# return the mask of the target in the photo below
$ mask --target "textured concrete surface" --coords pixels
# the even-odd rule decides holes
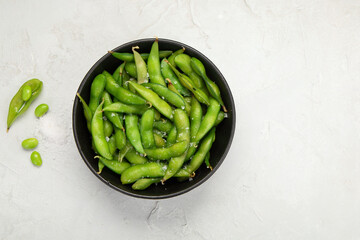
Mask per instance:
[[[355,0],[305,1],[274,0],[214,1],[199,0],[157,1],[102,1],[98,0],[48,1],[0,0],[0,107],[1,125],[0,138],[2,155],[0,159],[0,239],[7,239],[158,239],[348,239],[360,239],[360,67],[360,2]],[[198,49],[212,60],[224,74],[233,92],[237,109],[237,128],[232,147],[225,162],[212,178],[198,188],[182,196],[160,201],[134,199],[110,189],[93,176],[81,159],[73,139],[71,125],[71,112],[76,89],[89,68],[108,50],[130,40],[155,36],[178,40]],[[43,92],[25,115],[16,121],[9,133],[5,133],[8,103],[23,82],[35,76],[45,82]],[[43,167],[33,167],[29,158],[30,153],[21,149],[21,140],[34,136],[41,140],[38,149],[43,158]],[[51,111],[39,121],[32,113],[36,106],[43,102],[48,103]]]

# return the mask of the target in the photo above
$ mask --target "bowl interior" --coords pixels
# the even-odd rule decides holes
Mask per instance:
[[[175,51],[185,46],[185,53],[198,59],[203,62],[209,78],[217,84],[221,92],[224,103],[228,111],[227,116],[220,125],[216,128],[216,139],[211,149],[210,156],[210,162],[213,167],[212,172],[203,165],[196,171],[196,176],[190,181],[178,182],[175,178],[169,180],[163,185],[154,185],[143,191],[136,191],[132,190],[131,185],[123,185],[120,181],[120,176],[112,172],[105,167],[101,175],[96,173],[98,169],[96,159],[94,159],[95,154],[92,148],[90,132],[88,132],[82,106],[77,96],[74,101],[73,112],[73,131],[76,144],[83,159],[92,172],[101,180],[106,184],[119,191],[132,196],[152,199],[172,197],[186,192],[198,186],[210,177],[219,167],[226,156],[232,141],[235,129],[235,106],[231,92],[224,78],[220,72],[211,61],[198,51],[191,47],[176,41],[165,39],[159,39],[159,50],[170,50]],[[89,101],[90,90],[91,84],[95,76],[106,70],[112,74],[122,62],[109,54],[106,54],[91,68],[81,83],[78,91],[85,101]],[[112,51],[123,52],[131,52],[132,46],[140,46],[139,52],[149,52],[155,39],[142,39],[127,43],[116,48]]]

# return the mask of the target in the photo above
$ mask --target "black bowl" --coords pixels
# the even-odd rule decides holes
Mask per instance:
[[[185,46],[185,53],[197,58],[202,61],[206,69],[208,77],[217,84],[221,92],[223,101],[228,111],[227,116],[220,125],[216,128],[216,139],[211,149],[210,156],[211,154],[210,162],[213,167],[212,172],[203,164],[196,172],[196,176],[190,181],[179,182],[175,179],[170,179],[163,185],[154,185],[143,191],[136,191],[131,188],[131,185],[123,185],[120,180],[120,176],[112,172],[105,167],[101,175],[97,174],[97,164],[98,160],[94,159],[95,154],[92,149],[91,138],[87,128],[86,121],[83,114],[83,109],[79,99],[75,97],[73,108],[73,134],[79,151],[84,161],[92,172],[103,182],[114,189],[131,196],[140,198],[157,199],[167,198],[179,195],[189,191],[195,188],[207,180],[218,169],[225,158],[230,148],[235,130],[235,107],[233,98],[229,87],[225,79],[216,66],[210,60],[197,50],[180,42],[166,39],[159,39],[159,46],[160,50],[170,50],[175,51]],[[88,103],[91,84],[95,76],[106,70],[111,73],[121,64],[121,61],[115,58],[108,53],[95,63],[86,75],[78,88],[78,92]],[[139,52],[149,52],[155,39],[151,38],[149,39],[141,39],[126,43],[114,49],[115,52],[131,52],[133,46],[140,46]]]

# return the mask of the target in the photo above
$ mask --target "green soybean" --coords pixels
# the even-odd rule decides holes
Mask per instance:
[[[155,131],[154,130],[153,135],[155,143],[155,147],[157,148],[161,148],[166,146],[166,143],[161,134]]]
[[[116,127],[122,129],[124,129],[123,124],[123,115],[120,113],[107,111],[103,113],[109,121]],[[102,97],[104,100],[104,108],[112,104],[113,103],[110,94],[106,91],[104,91]]]
[[[106,120],[105,122],[104,120],[104,131],[105,137],[110,137],[112,135],[113,131],[113,126],[110,121]]]
[[[121,182],[124,184],[129,184],[134,182],[141,178],[148,177],[152,178],[157,177],[161,177],[164,175],[166,167],[163,165],[153,162],[148,162],[150,163],[141,164],[132,166],[123,172],[121,176]]]
[[[39,118],[43,116],[49,109],[49,106],[46,104],[41,104],[37,106],[35,110],[35,116]]]
[[[124,69],[125,63],[122,63],[113,73],[112,75],[115,81],[121,86],[122,84],[122,80],[121,76],[122,72]]]
[[[36,79],[31,79],[23,84],[15,95],[12,99],[9,105],[9,108],[7,120],[7,130],[8,132],[11,125],[12,125],[14,121],[28,109],[33,100],[35,100],[37,97],[41,92],[43,83],[40,80]],[[25,86],[29,86],[32,90],[32,94],[30,98],[26,101],[25,102],[22,98],[22,93],[23,89]]]
[[[176,67],[175,58],[179,55],[184,53],[185,49],[184,47],[180,49],[171,54],[169,58],[168,59],[169,62],[175,67]]]
[[[145,152],[142,145],[140,133],[138,126],[138,116],[136,115],[126,115],[125,118],[126,135],[129,141],[135,149],[136,151],[140,153],[145,154]]]
[[[102,171],[105,166],[99,159],[98,164],[98,172],[96,173],[101,174]]]
[[[38,140],[35,138],[29,138],[22,141],[22,147],[27,150],[28,150],[36,148],[38,144]]]
[[[33,151],[31,154],[30,158],[32,163],[36,166],[41,166],[42,164],[42,160],[41,156],[37,151]]]
[[[176,142],[177,132],[176,126],[173,126],[169,133],[168,134],[166,143],[166,147],[168,147],[172,145]]]
[[[182,72],[184,72],[192,81],[196,87],[203,90],[203,92],[206,88],[204,83],[201,77],[192,69],[191,64],[191,58],[189,55],[185,54],[179,54],[179,55],[175,57],[175,60],[176,66],[180,68]]]
[[[114,135],[112,135],[109,139],[108,141],[109,149],[111,155],[115,155],[114,154],[117,148],[116,145],[116,140]]]
[[[211,98],[210,99],[210,105],[201,123],[195,138],[194,140],[195,142],[199,142],[205,135],[214,125],[215,123],[220,110],[220,105],[215,99]]]
[[[168,134],[171,130],[173,128],[173,124],[168,120],[162,120],[158,121],[155,121],[153,125],[154,128],[159,130],[160,131],[164,132]]]
[[[208,152],[205,157],[205,160],[204,161],[208,169],[209,168],[210,170],[214,170],[213,169],[210,163],[210,152]]]
[[[116,127],[114,127],[115,135],[114,133],[115,138],[116,148],[120,150],[124,148],[126,144],[126,137],[125,133],[123,129],[120,129]]]
[[[220,124],[223,120],[225,117],[225,113],[222,111],[220,111],[218,115],[214,124],[214,126],[216,126]]]
[[[151,158],[155,160],[165,160],[182,155],[187,149],[188,147],[188,143],[185,141],[181,141],[183,142],[178,142],[168,147],[160,148],[149,149],[145,149],[146,155]]]
[[[27,85],[23,87],[22,92],[22,96],[21,94],[23,101],[28,101],[32,95],[32,90],[30,86],[28,85]]]

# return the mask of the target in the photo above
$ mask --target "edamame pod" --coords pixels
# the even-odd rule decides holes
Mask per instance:
[[[113,126],[110,121],[106,120],[105,122],[104,120],[104,131],[105,137],[109,138],[112,135],[113,131]]]
[[[173,126],[169,133],[168,134],[166,143],[166,147],[168,147],[172,145],[176,142],[177,132],[176,126]]]
[[[154,109],[148,109],[142,116],[140,122],[140,133],[143,146],[146,150],[146,148],[151,148],[155,147],[155,142],[153,132],[153,125],[154,121],[155,113]]]
[[[168,167],[162,180],[162,182],[166,181],[167,180],[173,176],[182,166],[185,160],[190,141],[190,126],[189,119],[185,111],[184,111],[180,109],[176,109],[174,112],[174,123],[177,130],[177,135],[176,142],[181,142],[183,141],[187,143],[187,148],[183,154],[177,157],[171,158],[169,162]]]
[[[91,86],[90,95],[90,100],[88,105],[92,113],[93,114],[94,114],[97,107],[98,107],[99,103],[101,97],[106,84],[106,77],[102,74],[98,74],[94,79]]]
[[[146,158],[137,153],[134,148],[132,148],[125,154],[125,158],[132,164],[143,164],[147,162],[148,162]]]
[[[110,154],[113,155],[114,155],[114,154],[116,150],[116,140],[114,135],[112,135],[109,139],[108,143],[109,147]]]
[[[172,70],[167,62],[168,61],[165,57],[161,62],[161,72],[164,78],[168,78],[173,83],[174,87],[178,90],[181,95],[186,96],[191,96],[191,94],[188,89],[183,86],[180,82],[176,75]]]
[[[10,126],[11,126],[17,117],[18,117],[26,111],[29,107],[33,100],[35,100],[37,97],[41,92],[43,83],[40,80],[36,79],[31,79],[23,84],[15,95],[12,99],[9,105],[9,108],[7,120],[7,131],[9,131]],[[25,102],[22,98],[22,94],[23,88],[26,86],[30,86],[32,93],[31,97],[26,101]]]
[[[135,149],[136,151],[140,153],[145,154],[145,152],[142,145],[140,133],[138,126],[138,116],[136,115],[126,115],[125,118],[126,135],[129,141]]]
[[[170,79],[166,78],[166,80],[168,83],[168,89],[179,95],[183,100],[185,104],[185,108],[184,110],[188,113],[186,114],[190,115],[191,107],[191,106],[180,93],[175,87],[172,83]]]
[[[106,86],[105,88],[107,92],[108,92],[116,98],[123,103],[127,104],[136,105],[146,104],[146,100],[139,96],[123,88],[119,85],[118,85],[114,79],[111,74],[110,74],[106,71],[104,71],[103,74],[106,78]]]
[[[158,111],[166,117],[171,120],[173,119],[173,111],[170,105],[159,97],[156,93],[149,89],[141,85],[134,82],[129,82],[129,86],[133,86],[138,93],[155,107]]]
[[[179,54],[179,55],[175,57],[174,61],[177,67],[179,67],[181,71],[185,73],[192,81],[196,87],[204,91],[206,90],[205,84],[204,83],[201,77],[192,69],[191,64],[191,58],[189,55],[185,54]]]
[[[132,166],[123,172],[121,176],[121,180],[122,184],[129,184],[134,182],[141,178],[148,177],[152,178],[157,177],[161,177],[165,174],[166,165],[164,165],[154,162],[148,162],[150,163],[141,164]]]
[[[150,108],[146,105],[129,105],[119,102],[115,102],[117,103],[113,103],[104,108],[103,111],[116,112],[130,114],[136,114],[141,115]]]
[[[156,183],[160,182],[161,178],[143,178],[138,180],[132,185],[132,189],[135,190],[144,190],[150,186],[151,185],[155,183]]]
[[[153,131],[153,135],[155,143],[155,147],[157,148],[161,148],[166,146],[166,143],[161,134],[155,131]]]
[[[116,127],[122,129],[124,129],[123,124],[123,116],[121,113],[106,111],[105,110],[104,114],[109,121]],[[102,97],[104,100],[104,108],[105,108],[113,103],[110,94],[106,91],[104,91]]]
[[[164,79],[161,73],[160,63],[159,52],[158,42],[158,38],[156,38],[152,46],[149,57],[147,62],[148,66],[148,72],[149,74],[150,82],[155,83],[157,83],[166,86]]]
[[[116,145],[117,149],[121,150],[122,149],[125,147],[126,143],[126,137],[125,133],[123,129],[120,129],[116,127],[114,127],[115,135],[114,133]]]
[[[148,81],[148,76],[147,67],[145,62],[141,57],[139,53],[134,50],[140,48],[137,46],[135,47],[133,47],[132,50],[133,51],[136,68],[137,74],[137,82],[140,84],[149,82]]]
[[[134,62],[126,62],[125,67],[126,72],[132,77],[135,78],[137,78],[137,71],[136,66]]]
[[[104,103],[104,101],[102,101],[102,102],[97,108],[92,119],[91,126],[91,131],[95,147],[98,153],[102,156],[107,159],[112,160],[112,155],[110,152],[108,144],[105,137],[104,129],[104,125],[102,113],[102,107]]]
[[[124,68],[125,64],[126,63],[122,63],[113,73],[113,75],[112,75],[114,79],[119,85],[120,87],[122,84],[121,74]]]
[[[85,118],[87,123],[88,130],[91,132],[91,127],[92,113],[90,109],[85,101],[80,95],[81,94],[77,93],[78,98],[79,98],[81,103],[82,103],[84,115]]]
[[[107,52],[113,55],[111,56],[113,56],[118,59],[123,61],[130,62],[134,61],[134,55],[130,53],[121,53],[110,51]],[[161,58],[165,58],[171,55],[172,53],[172,51],[166,50],[164,51],[159,51],[159,57]],[[141,53],[140,56],[145,60],[147,60],[149,57],[149,53]]]
[[[169,62],[175,67],[176,67],[175,59],[176,57],[177,56],[184,53],[185,49],[184,47],[180,49],[171,54],[171,55],[168,59]]]
[[[185,103],[181,95],[178,94],[168,89],[167,87],[160,84],[152,83],[144,83],[142,85],[152,90],[169,103],[173,105],[178,108],[185,109]]]
[[[214,125],[216,121],[218,115],[220,111],[220,105],[215,99],[211,98],[210,99],[210,106],[209,106],[205,115],[201,123],[198,131],[194,140],[195,142],[199,142]]]
[[[170,132],[173,127],[173,125],[170,121],[166,120],[161,120],[159,121],[155,121],[153,125],[154,128],[160,130],[158,131],[165,132],[167,135]]]
[[[217,126],[218,125],[222,122],[225,117],[225,113],[222,111],[220,111],[214,124],[214,126]]]
[[[206,105],[209,105],[209,99],[205,92],[202,91],[202,90],[195,87],[194,84],[190,78],[185,75],[181,73],[174,67],[169,63],[168,63],[172,70],[174,71],[182,85],[192,92],[197,99],[202,103]]]
[[[224,112],[227,112],[227,110],[222,100],[221,96],[220,91],[217,85],[207,77],[205,68],[201,61],[194,57],[192,57],[191,60],[191,66],[193,70],[203,78],[206,84],[206,86],[212,97],[214,98],[222,105]]]
[[[100,161],[108,168],[112,171],[118,174],[121,174],[127,169],[131,166],[128,162],[124,161],[120,162],[116,161],[112,161],[107,159],[100,156],[96,156],[95,158],[99,158],[99,162]]]
[[[181,141],[183,142],[178,142],[169,147],[161,148],[149,149],[145,149],[146,155],[151,158],[155,160],[165,160],[169,159],[173,157],[177,157],[181,155],[186,151],[188,147],[188,143],[185,141]]]

